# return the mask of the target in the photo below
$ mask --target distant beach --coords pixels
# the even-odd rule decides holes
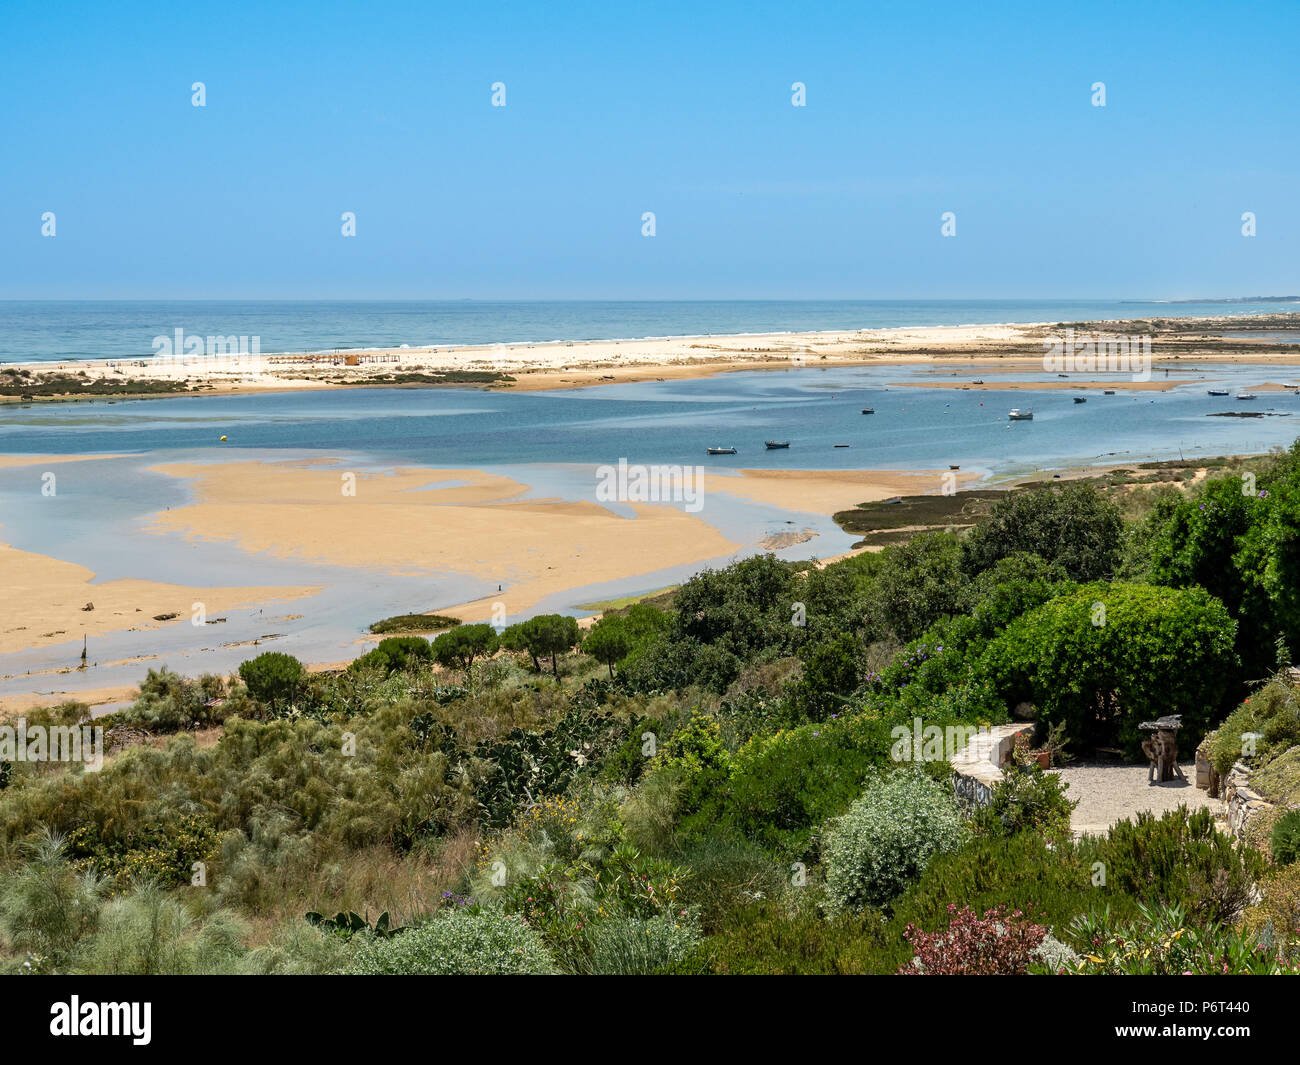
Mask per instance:
[[[0,374],[9,374],[5,397],[12,401],[23,394],[21,374],[31,383],[51,374],[70,375],[130,394],[132,384],[165,386],[180,392],[248,393],[382,385],[417,386],[428,384],[536,391],[703,377],[722,372],[800,367],[932,364],[977,367],[980,373],[1029,371],[1042,366],[1044,346],[1068,326],[1049,320],[1017,323],[683,336],[635,340],[589,340],[444,346],[354,347],[344,349],[273,353],[234,334],[208,337],[178,328],[165,357],[24,362],[5,365]],[[1300,312],[1089,320],[1069,324],[1068,328],[1100,335],[1140,335],[1150,338],[1155,359],[1293,365],[1300,363]],[[202,354],[184,354],[190,340],[210,350]]]

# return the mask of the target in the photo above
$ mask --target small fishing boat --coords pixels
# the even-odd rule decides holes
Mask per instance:
[[[1058,373],[1057,376],[1059,378],[1067,378],[1069,374],[1063,373]]]
[[[1242,392],[1236,394],[1236,399],[1241,400],[1253,400],[1258,397],[1254,394]]]
[[[1104,390],[1103,395],[1114,395],[1116,394],[1115,390]]]
[[[1079,404],[1086,403],[1087,401],[1086,397],[1077,396],[1073,398],[1073,403]]]
[[[838,443],[833,445],[834,448],[847,448],[851,446],[846,443]]]
[[[864,415],[874,414],[875,412],[874,408],[865,408],[860,412]]]
[[[720,455],[737,454],[737,449],[733,447],[709,447],[706,452],[710,455]]]
[[[977,385],[983,385],[985,382],[981,379],[976,379],[972,381],[972,384]]]
[[[1225,397],[1230,394],[1228,390],[1211,389],[1206,391],[1212,396]]]
[[[780,442],[769,440],[764,442],[767,449],[787,449],[791,446],[789,441]]]
[[[1009,420],[1033,420],[1033,414],[1031,408],[1021,412],[1020,408],[1011,409],[1008,415]]]
[[[953,465],[949,464],[949,470],[956,471],[960,469],[960,465]]]

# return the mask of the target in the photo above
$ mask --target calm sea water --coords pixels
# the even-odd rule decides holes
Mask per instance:
[[[0,362],[68,360],[152,355],[154,338],[182,329],[186,334],[259,337],[263,352],[326,350],[370,347],[433,346],[636,338],[693,335],[1130,318],[1146,316],[1233,315],[1300,311],[1300,301],[1175,303],[1137,300],[1087,301],[1074,300],[928,301],[0,301]]]

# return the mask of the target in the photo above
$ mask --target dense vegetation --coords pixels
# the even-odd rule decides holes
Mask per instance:
[[[1300,805],[1300,712],[1288,665],[1300,631],[1300,446],[1238,471],[1139,486],[1076,485],[1015,493],[992,504],[969,531],[933,531],[822,567],[759,556],[695,576],[664,599],[609,611],[586,631],[565,615],[538,616],[504,630],[462,623],[435,638],[389,636],[343,671],[312,674],[286,654],[261,654],[229,678],[151,671],[134,706],[103,719],[113,750],[100,772],[30,762],[0,767],[0,942],[8,968],[42,972],[876,973],[1283,971],[1300,961],[1300,827],[1285,811],[1255,847],[1235,844],[1201,811],[1122,821],[1102,837],[1071,838],[1071,795],[1023,749],[986,807],[968,810],[953,797],[947,754],[914,750],[898,736],[1031,719],[1042,747],[1136,752],[1139,721],[1179,712],[1185,753],[1204,737],[1221,772],[1244,759],[1280,805]],[[30,722],[77,723],[86,710],[75,703],[28,716]]]

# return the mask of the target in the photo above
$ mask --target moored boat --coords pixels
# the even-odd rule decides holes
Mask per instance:
[[[769,440],[764,442],[767,449],[787,449],[791,446],[789,441],[780,442]]]
[[[1031,409],[1027,409],[1022,411],[1018,408],[1013,408],[1008,415],[1009,420],[1033,420],[1033,414]]]
[[[734,447],[709,447],[706,452],[710,455],[718,455],[737,454],[737,449]]]
[[[1073,403],[1079,404],[1087,402],[1086,397],[1077,396],[1073,398]]]
[[[1230,394],[1228,390],[1224,389],[1211,389],[1207,391],[1210,396],[1226,397]]]
[[[865,408],[860,412],[864,415],[873,414],[875,413],[874,408]]]

